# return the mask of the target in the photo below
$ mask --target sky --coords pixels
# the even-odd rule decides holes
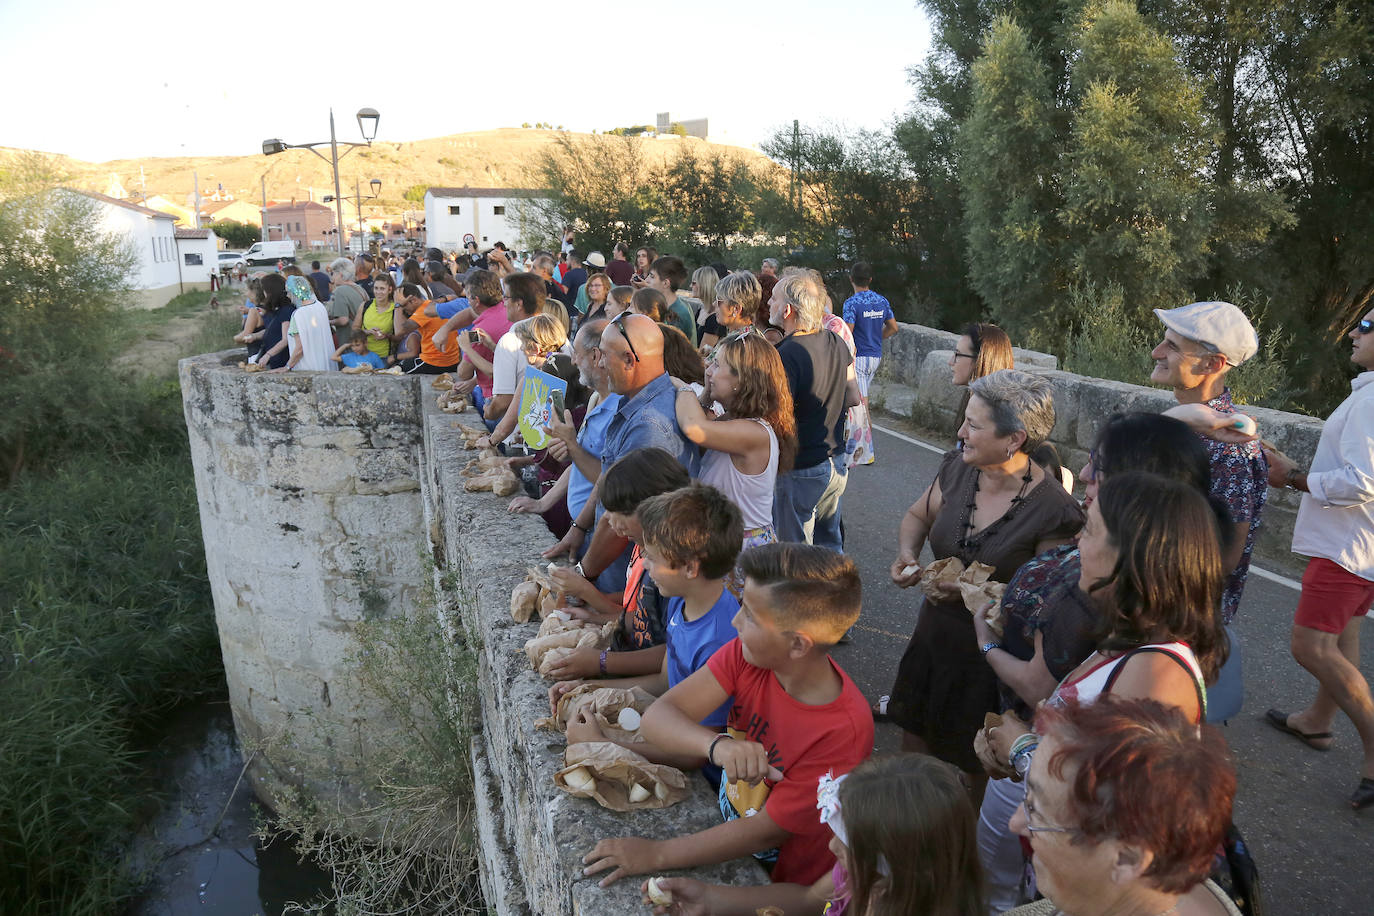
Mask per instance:
[[[860,0],[845,5],[817,0],[700,0],[690,3],[533,2],[441,5],[439,14],[424,13],[426,6],[390,7],[421,15],[387,21],[376,13],[389,5],[358,1],[181,4],[164,0],[0,0],[0,57],[16,86],[34,80],[23,104],[0,130],[0,146],[36,149],[89,161],[164,156],[241,155],[260,151],[263,138],[279,137],[291,144],[328,140],[328,109],[334,108],[339,140],[360,140],[354,114],[362,106],[381,112],[377,139],[401,142],[543,121],[578,131],[651,123],[662,110],[681,120],[708,117],[712,139],[753,146],[790,121],[878,129],[904,112],[913,97],[905,69],[926,57],[930,27],[914,0]],[[492,26],[492,13],[507,17],[500,30]]]

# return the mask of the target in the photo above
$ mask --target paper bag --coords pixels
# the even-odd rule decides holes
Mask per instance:
[[[594,799],[602,806],[615,811],[646,810],[669,807],[687,797],[686,777],[681,771],[669,766],[652,763],[633,751],[610,742],[585,742],[567,746],[565,753],[565,766],[554,775],[556,786],[572,795]],[[585,788],[575,788],[568,783],[568,776],[578,770],[592,778],[593,783]],[[630,796],[636,786],[648,792],[646,797],[631,803]]]

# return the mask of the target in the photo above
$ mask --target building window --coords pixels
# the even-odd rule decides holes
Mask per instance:
[[[203,263],[202,255],[198,253],[188,253],[190,252],[184,254],[184,261],[186,266],[201,266]]]
[[[497,205],[493,207],[493,211],[494,215],[505,215],[505,206],[501,205]]]
[[[460,215],[460,209],[461,209],[459,205],[449,205],[448,210],[450,215]]]
[[[301,225],[299,222],[295,223],[295,228],[298,233],[301,229]]]

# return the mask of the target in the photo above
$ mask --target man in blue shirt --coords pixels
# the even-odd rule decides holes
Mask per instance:
[[[601,333],[599,366],[605,373],[610,391],[622,398],[607,427],[600,458],[603,469],[637,448],[658,447],[675,456],[690,473],[696,472],[697,448],[683,436],[676,420],[676,393],[663,365],[663,333],[651,318],[626,312],[609,322]],[[594,578],[628,548],[628,541],[613,532],[603,520],[595,526],[595,533],[582,561],[585,576]],[[548,557],[578,552],[591,518],[585,507],[566,536],[544,555]],[[566,425],[551,427],[557,436],[567,442]]]
[[[898,332],[898,326],[888,300],[870,289],[874,271],[869,263],[860,261],[853,265],[849,276],[855,293],[844,302],[842,316],[853,336],[855,345],[855,374],[860,393],[866,407],[870,384],[877,371],[882,355],[882,341]]]

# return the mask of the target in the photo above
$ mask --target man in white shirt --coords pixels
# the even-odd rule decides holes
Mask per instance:
[[[1290,458],[1266,446],[1271,486],[1292,488],[1304,492],[1294,527],[1292,551],[1309,557],[1291,637],[1292,656],[1318,680],[1318,693],[1308,708],[1290,715],[1273,708],[1266,713],[1267,722],[1318,750],[1327,750],[1332,744],[1331,725],[1337,711],[1344,712],[1356,727],[1363,745],[1362,780],[1349,801],[1357,810],[1374,804],[1374,700],[1359,667],[1359,626],[1374,601],[1374,309],[1351,330],[1352,362],[1364,370],[1352,382],[1352,393],[1326,420],[1310,469],[1304,474]]]

